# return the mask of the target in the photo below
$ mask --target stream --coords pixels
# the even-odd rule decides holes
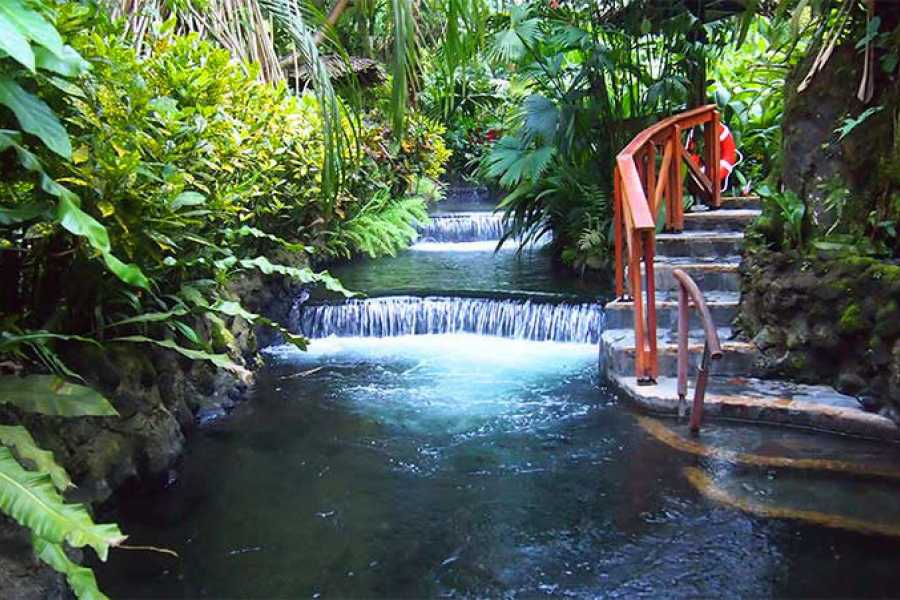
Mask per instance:
[[[560,270],[540,242],[520,253],[508,245],[495,253],[499,231],[486,205],[467,199],[443,205],[414,247],[392,258],[356,261],[333,270],[349,288],[367,292],[367,298],[336,305],[315,299],[299,305],[293,327],[314,338],[308,353],[285,347],[270,347],[251,398],[226,418],[203,427],[192,437],[177,481],[165,491],[124,500],[115,514],[133,544],[171,548],[180,556],[117,550],[97,570],[101,588],[115,598],[541,597],[873,597],[900,594],[900,541],[747,514],[705,500],[683,476],[684,467],[709,466],[704,459],[674,451],[646,433],[630,410],[600,380],[597,345],[608,289]],[[717,465],[735,470],[734,480],[763,490],[775,473]],[[779,492],[802,496],[809,478],[821,479],[819,504],[830,502],[828,477],[799,473],[798,483]],[[764,433],[785,444],[808,433]],[[855,498],[864,514],[866,496]]]

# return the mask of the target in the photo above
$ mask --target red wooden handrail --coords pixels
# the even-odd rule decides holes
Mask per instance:
[[[639,383],[654,383],[658,375],[654,265],[656,218],[663,200],[666,208],[664,229],[679,233],[683,228],[683,196],[684,180],[681,163],[687,159],[681,134],[699,126],[704,126],[704,161],[706,165],[716,165],[708,173],[690,172],[693,189],[712,207],[719,207],[721,203],[719,172],[718,112],[715,105],[707,105],[666,118],[642,131],[617,155],[614,173],[614,217],[616,273],[616,294],[621,299],[626,299],[624,250],[628,249],[629,288],[634,307],[635,347],[635,371]],[[644,269],[644,281],[642,285],[641,264]],[[663,151],[659,165],[659,146]]]

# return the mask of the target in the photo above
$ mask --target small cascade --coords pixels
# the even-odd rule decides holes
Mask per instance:
[[[352,299],[340,304],[305,305],[300,308],[297,321],[292,324],[296,331],[312,338],[319,338],[331,336],[382,337],[422,334],[469,333],[529,340],[586,343],[597,343],[603,328],[603,310],[599,304],[537,303],[528,300],[434,297],[391,296],[382,298]]]
[[[419,227],[420,242],[462,242],[495,241],[500,239],[503,234],[501,215],[487,212],[462,212],[458,213],[440,214],[430,216],[430,220]]]

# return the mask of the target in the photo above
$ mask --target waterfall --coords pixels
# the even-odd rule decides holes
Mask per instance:
[[[501,215],[485,212],[470,212],[432,215],[430,219],[419,227],[420,241],[429,242],[467,242],[499,240],[503,233]]]
[[[315,338],[331,336],[387,337],[418,334],[467,333],[542,341],[597,343],[603,327],[603,312],[600,304],[542,303],[524,300],[436,297],[391,296],[382,298],[352,299],[339,304],[315,304],[300,307],[297,321],[292,324],[296,332]]]

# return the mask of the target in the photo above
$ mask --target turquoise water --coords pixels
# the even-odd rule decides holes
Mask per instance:
[[[637,427],[635,419],[599,381],[595,346],[460,335],[388,338],[333,338],[317,341],[306,354],[283,348],[272,349],[252,399],[229,418],[200,431],[193,439],[179,479],[168,491],[127,501],[118,515],[135,544],[152,544],[177,550],[180,559],[135,552],[114,552],[109,564],[99,570],[101,584],[114,597],[165,598],[470,597],[686,597],[866,596],[895,595],[900,588],[900,543],[784,521],[769,521],[715,505],[700,497],[681,474],[682,467],[704,463],[661,445]]]
[[[900,541],[749,515],[704,499],[688,482],[683,469],[699,465],[730,493],[821,510],[852,508],[854,516],[884,516],[884,507],[895,505],[895,487],[840,480],[827,475],[744,468],[714,463],[671,449],[644,432],[633,413],[600,381],[597,345],[447,333],[436,335],[315,339],[306,354],[287,348],[271,348],[249,399],[226,418],[201,428],[192,436],[177,479],[167,490],[124,498],[115,514],[133,544],[171,548],[179,557],[136,551],[113,551],[108,564],[96,566],[101,587],[114,598],[731,598],[900,596]],[[556,265],[545,250],[493,252],[490,239],[458,243],[421,245],[394,258],[356,261],[333,269],[349,287],[377,296],[400,293],[441,297],[440,319],[456,319],[454,297],[514,296],[517,300],[599,302],[608,283],[581,280]],[[821,456],[842,455],[852,445],[820,436],[750,428],[729,428],[716,424],[703,437],[747,451],[832,447]],[[508,315],[515,302],[505,301],[503,312],[489,302],[475,313],[480,331],[511,332],[518,328],[495,326],[497,319],[527,323],[528,313]],[[409,302],[375,301],[373,311],[407,311]],[[852,443],[859,456],[883,456],[886,449]],[[458,210],[477,210],[479,204],[465,196]],[[403,322],[402,314],[389,313],[383,322]],[[370,327],[374,335],[387,335],[391,328]],[[560,309],[548,323],[569,318]],[[336,317],[342,333],[353,332]]]

